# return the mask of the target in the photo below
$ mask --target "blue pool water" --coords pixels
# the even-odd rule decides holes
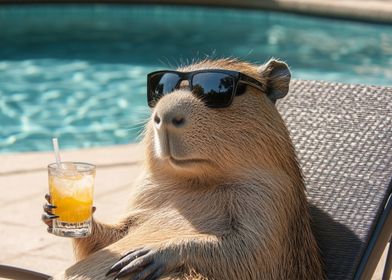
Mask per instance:
[[[0,6],[0,153],[23,151],[50,150],[50,139],[55,136],[60,138],[62,148],[77,148],[135,142],[150,111],[146,104],[145,89],[145,77],[148,72],[163,68],[172,68],[197,58],[231,56],[257,63],[262,63],[272,56],[283,59],[291,66],[294,78],[385,85],[392,85],[392,26],[323,19],[272,12],[161,6],[147,6],[68,5],[64,6]]]

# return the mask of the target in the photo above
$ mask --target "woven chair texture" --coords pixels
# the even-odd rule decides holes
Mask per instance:
[[[296,149],[305,179],[316,238],[324,258],[328,279],[352,279],[385,203],[391,191],[392,165],[392,88],[309,81],[292,81],[288,95],[276,105],[286,122]]]

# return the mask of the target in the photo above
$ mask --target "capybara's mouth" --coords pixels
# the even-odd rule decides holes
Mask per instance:
[[[204,163],[208,163],[208,161],[204,159],[177,159],[171,156],[169,159],[169,162],[174,165],[176,166],[183,167],[187,167],[192,165]]]

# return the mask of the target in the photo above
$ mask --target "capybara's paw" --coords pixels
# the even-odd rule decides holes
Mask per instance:
[[[46,193],[45,198],[48,201],[43,206],[44,213],[42,214],[41,219],[48,227],[48,229],[47,227],[48,232],[52,232],[52,228],[53,220],[54,219],[58,218],[59,216],[54,215],[52,212],[53,209],[57,207],[49,202],[51,201],[50,196],[51,195],[47,194]]]
[[[146,279],[158,279],[164,274],[172,271],[180,266],[179,256],[172,251],[167,249],[140,248],[131,251],[124,256],[110,268],[106,275],[107,276],[114,274],[114,279],[120,278],[130,274],[131,279],[143,280]]]

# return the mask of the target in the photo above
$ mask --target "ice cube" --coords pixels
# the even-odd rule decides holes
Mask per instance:
[[[81,178],[81,176],[77,171],[77,169],[75,165],[70,163],[62,163],[61,165],[61,169],[59,169],[60,175],[62,177],[73,178],[77,179]]]

